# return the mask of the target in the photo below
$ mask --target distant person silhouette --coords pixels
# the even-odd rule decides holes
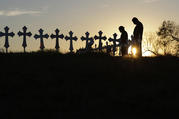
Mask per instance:
[[[134,17],[132,20],[132,21],[136,26],[133,33],[133,40],[134,46],[137,50],[137,51],[136,55],[140,57],[142,57],[142,46],[143,32],[143,28],[144,30],[143,25],[138,19],[139,18]]]
[[[124,27],[122,25],[121,27],[120,25],[119,30],[121,33],[120,42],[121,46],[121,50],[122,56],[124,56],[128,55],[128,33],[126,32]]]

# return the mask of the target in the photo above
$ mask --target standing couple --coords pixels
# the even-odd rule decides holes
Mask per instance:
[[[135,48],[136,48],[136,56],[138,57],[142,57],[142,45],[143,29],[143,25],[135,16],[132,20],[132,21],[136,26],[134,30],[132,37],[131,35],[132,39],[131,38],[132,42],[132,49]],[[124,27],[122,25],[121,27],[120,25],[119,30],[121,33],[120,41],[121,47],[122,56],[124,56],[128,55],[128,50],[129,46],[128,39],[128,33],[126,32]]]

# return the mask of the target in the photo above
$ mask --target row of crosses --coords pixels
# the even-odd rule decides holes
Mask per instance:
[[[60,49],[59,43],[59,39],[64,39],[68,41],[69,39],[70,43],[70,49],[69,47],[70,53],[72,53],[74,49],[73,46],[73,41],[77,41],[79,39],[75,36],[73,36],[73,32],[71,31],[69,32],[69,36],[65,36],[62,34],[60,34],[60,30],[58,29],[55,30],[55,34],[52,34],[49,36],[48,34],[45,34],[43,29],[40,29],[39,32],[39,34],[35,34],[34,37],[36,39],[40,39],[40,49],[43,51],[45,47],[44,43],[44,39],[48,39],[49,37],[53,38],[51,39],[56,39],[56,43],[55,47],[57,51]],[[106,41],[107,39],[107,37],[105,36],[103,36],[103,32],[102,31],[98,31],[99,35],[95,35],[93,39],[93,37],[90,37],[90,33],[88,32],[85,33],[85,36],[82,36],[81,39],[82,41],[86,41],[86,46],[85,48],[86,50],[91,49],[91,48],[94,43],[94,39],[97,40],[99,40],[99,44],[98,48],[99,52],[100,50],[101,52],[103,47],[102,40]],[[32,37],[32,33],[27,31],[27,27],[25,25],[22,29],[22,31],[20,31],[16,34],[20,37],[23,37],[23,41],[22,46],[24,48],[24,52],[26,52],[27,42],[26,43],[27,37]],[[0,37],[5,37],[5,42],[4,47],[6,48],[6,52],[8,52],[9,44],[9,37],[13,37],[16,35],[12,32],[9,32],[9,28],[7,26],[3,29],[5,30],[4,34],[3,32],[0,32]],[[113,36],[113,38],[108,38],[109,42],[113,42],[113,55],[115,54],[116,48],[117,47],[116,42],[119,42],[120,39],[117,39],[117,35],[116,32]]]

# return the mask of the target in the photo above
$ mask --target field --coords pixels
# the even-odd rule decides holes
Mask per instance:
[[[82,55],[68,54],[64,55],[58,53],[50,52],[48,53],[26,53],[28,54],[18,53],[0,54],[0,66],[1,70],[0,75],[0,112],[1,119],[10,119],[8,118],[17,119],[62,119],[68,118],[77,119],[101,119],[105,118],[112,119],[119,119],[133,118],[135,117],[145,119],[158,119],[163,117],[173,119],[177,118],[179,105],[179,58],[170,56],[162,57],[156,57],[148,58],[146,57],[138,59],[132,58],[112,57],[105,54],[80,54]]]

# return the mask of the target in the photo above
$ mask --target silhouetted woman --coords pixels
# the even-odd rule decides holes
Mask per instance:
[[[128,55],[128,33],[126,32],[124,27],[122,25],[121,27],[120,25],[119,30],[121,33],[120,41],[121,47],[122,56],[124,56]]]

